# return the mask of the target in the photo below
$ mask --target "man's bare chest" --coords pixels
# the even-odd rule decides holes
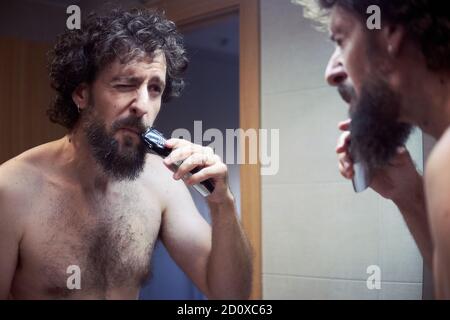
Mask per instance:
[[[79,272],[81,289],[90,292],[105,292],[111,289],[138,287],[149,277],[151,254],[159,232],[161,221],[161,208],[156,199],[138,190],[120,190],[113,192],[106,197],[87,197],[76,193],[64,193],[49,189],[42,200],[36,202],[33,217],[27,227],[21,248],[20,264],[24,271],[35,275],[39,285],[45,287],[50,295],[61,296],[70,295],[72,289],[66,288],[73,279],[69,279],[75,272]]]

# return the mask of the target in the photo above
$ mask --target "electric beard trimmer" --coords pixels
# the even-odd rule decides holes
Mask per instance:
[[[354,168],[354,175],[352,181],[353,187],[355,192],[358,193],[362,192],[367,189],[370,185],[372,181],[373,174],[373,170],[369,166],[368,164],[361,160],[361,158],[355,151],[351,149],[351,142],[350,144],[350,153],[352,158],[354,162],[353,166]]]

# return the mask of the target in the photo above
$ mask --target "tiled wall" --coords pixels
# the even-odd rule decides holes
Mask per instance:
[[[422,260],[415,244],[395,206],[370,190],[355,196],[350,182],[342,179],[337,169],[337,159],[334,150],[338,136],[337,123],[347,118],[347,108],[334,89],[327,87],[324,78],[324,69],[333,49],[327,34],[316,31],[302,15],[302,9],[287,0],[261,0],[262,80],[262,127],[280,129],[280,170],[276,176],[262,176],[263,232],[263,299],[422,299]],[[381,290],[368,290],[366,283],[368,276],[366,270],[371,264],[381,267]],[[420,132],[416,132],[409,142],[408,146],[417,164],[422,166],[422,140]]]

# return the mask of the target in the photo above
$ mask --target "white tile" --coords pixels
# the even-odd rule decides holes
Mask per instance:
[[[263,299],[284,300],[374,300],[379,298],[380,291],[367,289],[366,281],[327,279],[300,277],[296,277],[277,275],[263,274]]]
[[[366,281],[314,278],[279,275],[267,274],[263,274],[263,299],[270,300],[362,300],[422,300],[422,283],[400,283],[382,282],[380,290],[374,289],[368,289]]]
[[[415,163],[416,167],[421,174],[423,173],[424,146],[423,139],[423,134],[421,130],[417,128],[415,128],[408,141],[406,145],[406,146],[410,153],[414,163]]]
[[[422,300],[422,283],[383,283],[382,281],[380,292],[380,299],[385,300]]]
[[[380,249],[380,265],[383,281],[414,282],[422,282],[423,274],[423,260],[415,242],[402,216],[396,206],[390,201],[380,199],[380,215],[381,219],[380,226],[380,237],[379,241]]]
[[[263,183],[302,183],[325,182],[342,182],[343,180],[338,170],[338,164],[335,149],[340,132],[337,127],[338,122],[346,119],[347,109],[333,88],[322,88],[276,95],[264,96],[262,103],[262,128],[280,130],[279,159],[279,170],[276,175],[268,176],[263,176]]]
[[[263,239],[263,272],[267,273],[334,278],[367,280],[366,267],[379,263],[378,255],[379,221],[377,202],[377,197],[373,192],[369,191],[356,196],[351,187],[346,184],[313,184],[309,185],[267,185],[262,188],[263,207],[262,211]]]
[[[303,17],[303,10],[300,6],[291,4],[290,0],[275,1],[271,0],[262,0],[261,5],[261,14],[262,90],[263,94],[290,91],[305,88],[313,88],[326,85],[324,78],[325,68],[334,48],[333,44],[328,40],[328,33],[317,31],[312,25],[311,21]]]

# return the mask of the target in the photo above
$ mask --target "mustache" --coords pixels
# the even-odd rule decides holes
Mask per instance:
[[[134,129],[140,134],[144,134],[148,128],[149,126],[145,125],[142,121],[142,119],[132,116],[126,118],[115,121],[112,126],[112,131],[113,135],[115,133],[122,128],[125,127],[129,128]]]

